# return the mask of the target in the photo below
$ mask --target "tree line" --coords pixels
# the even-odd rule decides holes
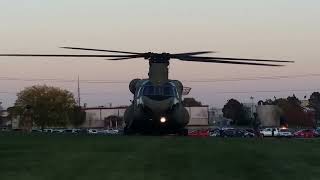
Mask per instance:
[[[281,112],[280,121],[280,125],[286,125],[290,124],[290,126],[306,126],[310,127],[316,125],[317,122],[320,122],[320,92],[313,92],[308,101],[309,102],[307,107],[310,110],[306,110],[302,105],[302,102],[294,95],[290,96],[286,98],[281,98],[267,99],[263,102],[262,100],[257,103],[260,105],[274,105],[279,107]],[[253,124],[256,119],[250,115],[247,107],[246,107],[236,99],[231,99],[224,105],[223,110],[223,116],[227,118],[232,119],[234,125],[248,125]]]
[[[42,128],[49,127],[64,127],[70,125],[76,127],[84,123],[86,116],[85,112],[81,107],[77,105],[73,94],[66,90],[55,87],[43,85],[35,85],[24,89],[17,94],[17,99],[15,102],[13,107],[8,108],[9,118],[15,117],[19,116],[22,121],[25,119],[31,118],[34,125]],[[283,124],[288,124],[296,126],[311,126],[313,123],[313,116],[316,122],[320,122],[320,92],[314,92],[308,100],[310,102],[308,107],[314,109],[314,114],[310,114],[306,113],[304,108],[301,105],[301,101],[294,95],[284,98],[278,98],[262,100],[257,103],[261,105],[277,105],[281,110],[282,115],[280,121]],[[236,99],[229,99],[222,109],[224,117],[232,119],[234,125],[245,126],[255,124],[255,116],[251,116],[251,110],[246,107]],[[181,103],[185,106],[200,106],[203,104],[193,98],[185,98]]]

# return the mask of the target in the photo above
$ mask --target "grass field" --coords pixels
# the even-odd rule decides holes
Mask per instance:
[[[169,179],[176,180],[184,179],[227,180],[231,179],[240,180],[248,180],[252,179],[259,180],[291,180],[295,179],[304,180],[320,180],[320,140],[282,139],[230,139],[208,138],[168,137],[126,137],[122,136],[116,137],[90,136],[53,136],[0,134],[0,180],[10,179],[15,180],[70,180],[75,179],[79,180],[102,179],[112,180],[117,179],[140,180],[146,179],[151,180]]]

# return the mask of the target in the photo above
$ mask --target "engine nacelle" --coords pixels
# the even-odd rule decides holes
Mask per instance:
[[[137,83],[142,79],[133,79],[129,84],[129,89],[131,93],[135,94],[136,88]]]
[[[181,81],[175,80],[171,81],[174,83],[177,89],[179,94],[182,95],[183,89],[183,83],[182,85]]]

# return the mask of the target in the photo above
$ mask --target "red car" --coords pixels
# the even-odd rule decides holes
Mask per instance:
[[[189,131],[188,134],[188,136],[197,137],[208,137],[210,133],[209,134],[209,130],[192,130],[194,131]]]
[[[294,133],[294,136],[298,138],[313,138],[318,136],[318,135],[315,130],[311,129],[303,129],[305,130],[301,130]]]

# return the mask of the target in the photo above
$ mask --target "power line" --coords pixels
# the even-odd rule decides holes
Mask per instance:
[[[0,94],[17,94],[17,92],[12,92],[4,91],[0,91]]]
[[[266,90],[250,91],[235,91],[221,92],[217,92],[217,94],[240,94],[257,93],[269,93],[286,92],[304,92],[319,91],[320,89],[320,88],[318,89],[298,89],[282,90]]]
[[[298,78],[313,77],[320,77],[320,74],[302,74],[298,75],[290,75],[274,76],[270,76],[250,77],[246,77],[238,78],[240,77],[232,78],[225,78],[194,80],[182,80],[183,82],[198,83],[206,83],[225,82],[244,81],[265,80],[269,80],[290,79]],[[0,81],[22,81],[31,82],[48,81],[60,83],[75,83],[78,81],[75,79],[68,79],[48,78],[27,78],[7,77],[0,77]],[[125,84],[129,83],[129,81],[117,80],[80,80],[79,82],[83,83],[92,84]]]
[[[271,80],[288,79],[302,78],[307,77],[320,77],[320,74],[303,74],[301,75],[290,75],[274,76],[270,76],[252,77],[236,78],[220,79],[216,79],[198,80],[188,80],[185,82],[220,82],[237,81],[243,81],[260,80]]]

